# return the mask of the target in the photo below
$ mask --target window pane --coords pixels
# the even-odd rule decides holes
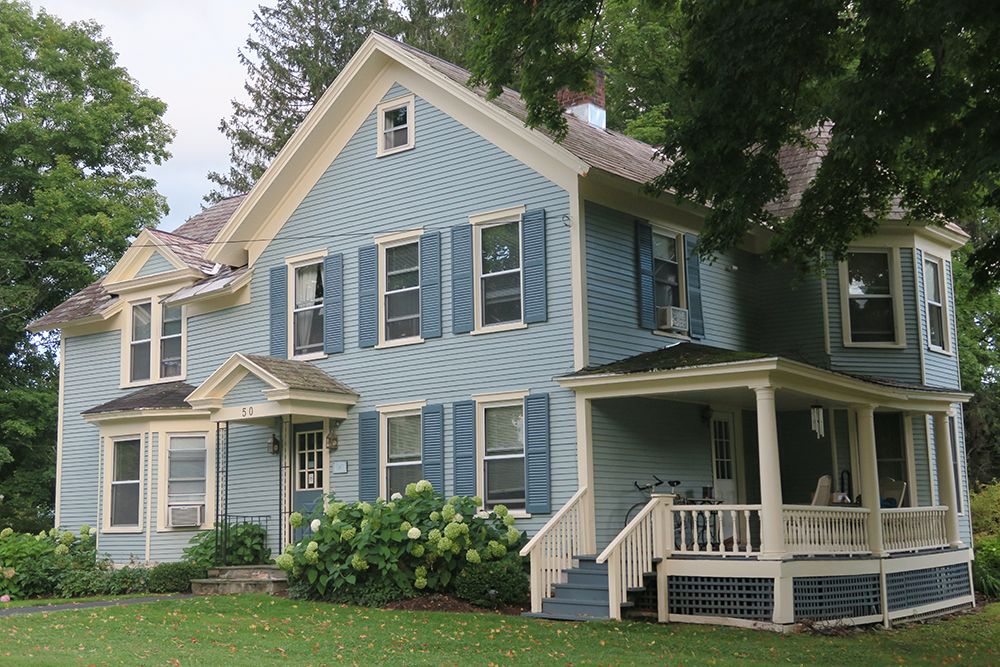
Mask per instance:
[[[111,526],[137,526],[139,522],[139,483],[130,484],[119,484],[112,486],[111,494],[112,498],[111,507]]]
[[[504,407],[488,408],[484,411],[485,431],[485,450],[487,455],[509,454],[520,453],[524,451],[523,408],[519,405]]]
[[[655,306],[662,307],[670,306],[679,307],[680,303],[679,290],[677,286],[672,284],[656,282],[654,293]]]
[[[937,347],[944,347],[943,322],[943,311],[941,305],[928,304],[928,316],[930,327],[930,344]]]
[[[182,328],[181,311],[182,307],[171,307],[164,305],[162,308],[162,331],[161,335],[166,336],[177,335],[181,334]]]
[[[419,461],[421,457],[421,418],[419,414],[410,416],[396,417],[387,419],[388,462]]]
[[[482,264],[481,271],[482,275],[520,268],[520,252],[519,221],[482,228],[481,233]]]
[[[184,452],[182,453],[197,455],[193,456],[177,457],[182,452],[171,452],[169,470],[169,479],[199,479],[204,480],[206,475],[205,464],[205,451],[199,452]]]
[[[519,272],[482,278],[483,325],[521,321],[521,277]]]
[[[176,377],[181,375],[181,354],[182,342],[180,337],[173,337],[161,341],[161,352],[160,373],[161,377]]]
[[[133,306],[132,311],[132,340],[134,341],[151,339],[151,304],[147,303]]]
[[[182,481],[174,480],[168,480],[168,494],[170,503],[175,503],[179,500],[178,496],[187,496],[187,502],[204,502],[205,487],[206,483],[205,480],[186,480]]]
[[[294,354],[304,354],[321,351],[323,347],[323,308],[321,307],[294,313]]]
[[[498,503],[504,504],[511,509],[523,509],[525,504],[525,475],[523,458],[513,458],[511,459],[487,460],[485,464],[486,474],[486,503],[488,507]]]
[[[416,337],[420,335],[420,321],[419,316],[386,322],[386,340],[393,340],[405,338]]]
[[[893,301],[889,298],[851,298],[849,302],[849,307],[851,326],[851,339],[855,342],[895,342],[895,334],[893,308]]]
[[[205,450],[205,436],[171,436],[169,446],[171,451],[186,450]]]
[[[422,477],[422,466],[418,464],[414,465],[394,466],[387,468],[387,474],[388,496],[396,492],[403,493],[408,484],[418,482]]]
[[[890,295],[890,283],[888,255],[884,253],[849,253],[848,258],[849,290],[851,295]]]
[[[653,234],[653,244],[654,258],[660,260],[664,260],[677,263],[676,246],[676,238],[665,236],[658,234]]]
[[[407,124],[407,117],[408,105],[403,105],[403,106],[387,110],[384,113],[384,129],[389,130]]]
[[[124,441],[116,442],[114,447],[115,455],[114,476],[113,481],[134,480],[140,479],[140,444],[138,440]]]
[[[323,287],[321,265],[316,264],[297,268],[295,272],[295,309],[323,304]]]
[[[151,345],[149,341],[131,345],[131,371],[130,376],[132,381],[146,380],[150,378],[150,347]]]
[[[925,282],[927,293],[926,300],[938,303],[942,303],[939,277],[938,266],[935,262],[929,261],[925,261]]]
[[[391,291],[419,286],[419,252],[417,243],[407,244],[386,249],[386,289]]]

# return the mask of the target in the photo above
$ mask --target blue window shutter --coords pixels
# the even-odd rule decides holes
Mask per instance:
[[[359,259],[358,278],[359,282],[358,301],[358,325],[359,329],[358,340],[359,347],[374,347],[378,342],[378,249],[376,245],[370,245],[359,248]]]
[[[473,293],[474,287],[473,264],[473,230],[471,224],[465,224],[452,227],[452,306],[453,334],[470,333],[474,328],[474,302]]]
[[[379,495],[379,447],[380,443],[379,432],[380,425],[379,415],[377,411],[359,413],[359,484],[358,497],[360,501],[373,502]]]
[[[441,310],[441,256],[440,251],[441,239],[440,232],[430,232],[422,235],[419,240],[420,309],[421,325],[421,337],[425,339],[442,337]]]
[[[443,450],[444,442],[443,405],[426,405],[422,409],[421,427],[422,431],[422,478],[430,482],[437,493],[444,494],[444,454]]]
[[[525,442],[526,512],[545,514],[550,512],[550,475],[549,452],[549,397],[547,393],[527,395],[524,399],[525,425]]]
[[[340,353],[344,351],[343,329],[343,257],[340,253],[326,256],[323,265],[324,287],[324,352],[328,354],[335,353]]]
[[[453,438],[454,494],[461,496],[475,496],[477,491],[476,438],[476,402],[471,400],[453,403]]]
[[[654,272],[652,228],[649,224],[637,220],[635,224],[636,238],[636,262],[638,283],[637,287],[639,312],[639,324],[642,329],[656,329],[653,270]]]
[[[270,321],[270,338],[269,353],[271,357],[283,359],[287,357],[288,296],[287,287],[287,278],[288,268],[284,266],[272,268],[270,272],[269,311]]]
[[[699,256],[694,251],[694,247],[697,242],[697,236],[686,234],[683,237],[684,241],[687,296],[687,304],[689,312],[689,335],[693,338],[705,338],[705,332],[700,279],[700,263]]]
[[[537,209],[523,213],[522,220],[523,271],[523,287],[524,301],[523,310],[525,323],[543,322],[547,320],[545,216],[545,209]]]

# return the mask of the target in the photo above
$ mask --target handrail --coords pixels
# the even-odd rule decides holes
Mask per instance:
[[[600,554],[596,559],[596,563],[600,564],[605,562],[618,547],[623,542],[628,538],[642,520],[653,511],[658,504],[663,500],[659,497],[653,497],[642,509]]]
[[[541,612],[543,599],[551,596],[552,584],[562,582],[565,576],[563,571],[572,567],[574,557],[581,555],[590,542],[588,538],[593,524],[593,518],[586,516],[590,507],[584,500],[588,495],[589,491],[587,487],[582,487],[570,499],[538,532],[519,552],[521,556],[530,556],[531,580],[531,599],[532,611],[536,613]]]
[[[926,506],[907,508],[889,508],[881,510],[884,549],[889,552],[912,551],[923,549],[947,547],[949,545],[945,523],[947,510],[947,506]]]
[[[566,513],[568,513],[572,506],[580,500],[588,492],[588,487],[585,486],[578,490],[556,514],[552,516],[549,520],[520,551],[519,554],[523,557],[527,556],[547,534],[555,524],[559,522]]]
[[[872,553],[872,548],[869,544],[868,528],[871,512],[868,508],[826,506],[784,505],[782,515],[785,551],[790,554],[803,554],[807,555],[833,553],[847,555],[860,555]]]
[[[602,552],[596,560],[597,564],[608,562],[609,618],[621,620],[621,605],[626,599],[629,588],[641,586],[645,573],[653,571],[654,558],[665,556],[664,518],[658,509],[673,503],[673,496],[654,496]],[[666,592],[658,590],[658,596],[663,599]]]

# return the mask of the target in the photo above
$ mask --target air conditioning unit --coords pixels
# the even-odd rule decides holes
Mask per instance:
[[[689,313],[687,309],[676,307],[656,307],[656,325],[659,330],[674,332],[687,332],[689,329]]]
[[[177,505],[168,507],[168,525],[171,527],[194,527],[201,526],[204,522],[204,513],[205,507],[202,503],[198,505]]]

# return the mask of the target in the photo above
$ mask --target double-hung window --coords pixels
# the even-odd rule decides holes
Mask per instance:
[[[848,257],[841,270],[842,293],[846,302],[845,315],[845,344],[899,345],[903,343],[902,320],[897,296],[899,280],[897,274],[898,253],[887,251],[858,251],[848,253]]]
[[[377,113],[379,130],[377,155],[382,156],[414,148],[414,95],[410,95],[388,101],[377,106]]]
[[[526,497],[525,489],[525,431],[523,401],[515,404],[486,405],[483,409],[483,467],[482,476],[484,488],[483,500],[486,507],[490,508],[497,504],[503,504],[512,510],[524,510]]]
[[[678,235],[654,231],[652,236],[653,242],[653,260],[654,302],[656,307],[682,307],[681,286],[681,270],[679,246],[680,240]]]
[[[135,382],[145,381],[151,379],[152,333],[152,306],[151,302],[132,304],[131,313],[130,371],[130,381]]]
[[[929,347],[944,351],[947,347],[947,335],[945,325],[945,303],[942,285],[943,285],[941,262],[925,256],[924,263],[924,282],[926,309],[928,327]]]
[[[162,303],[161,308],[160,343],[160,378],[177,377],[181,376],[181,361],[183,344],[182,331],[182,307],[172,307]]]
[[[419,241],[415,241],[384,247],[384,266],[383,337],[383,342],[419,337],[421,332],[420,311],[420,280]]]
[[[168,442],[167,502],[170,525],[194,526],[204,524],[207,484],[207,460],[206,439],[204,435],[170,435]]]
[[[139,527],[140,514],[141,452],[140,439],[128,439],[113,441],[113,451],[110,513],[110,526],[117,528]]]
[[[300,356],[323,352],[324,331],[323,326],[323,312],[324,292],[322,263],[313,263],[294,267],[293,282],[293,293],[294,297],[292,318],[293,322],[292,340],[293,344],[293,356]]]
[[[521,222],[516,220],[479,225],[475,229],[477,245],[478,301],[478,323],[481,328],[522,322]]]
[[[385,422],[386,459],[385,472],[385,482],[386,496],[390,496],[394,493],[403,493],[408,484],[417,482],[422,479],[422,451],[421,414],[418,412],[414,414],[387,415]]]

